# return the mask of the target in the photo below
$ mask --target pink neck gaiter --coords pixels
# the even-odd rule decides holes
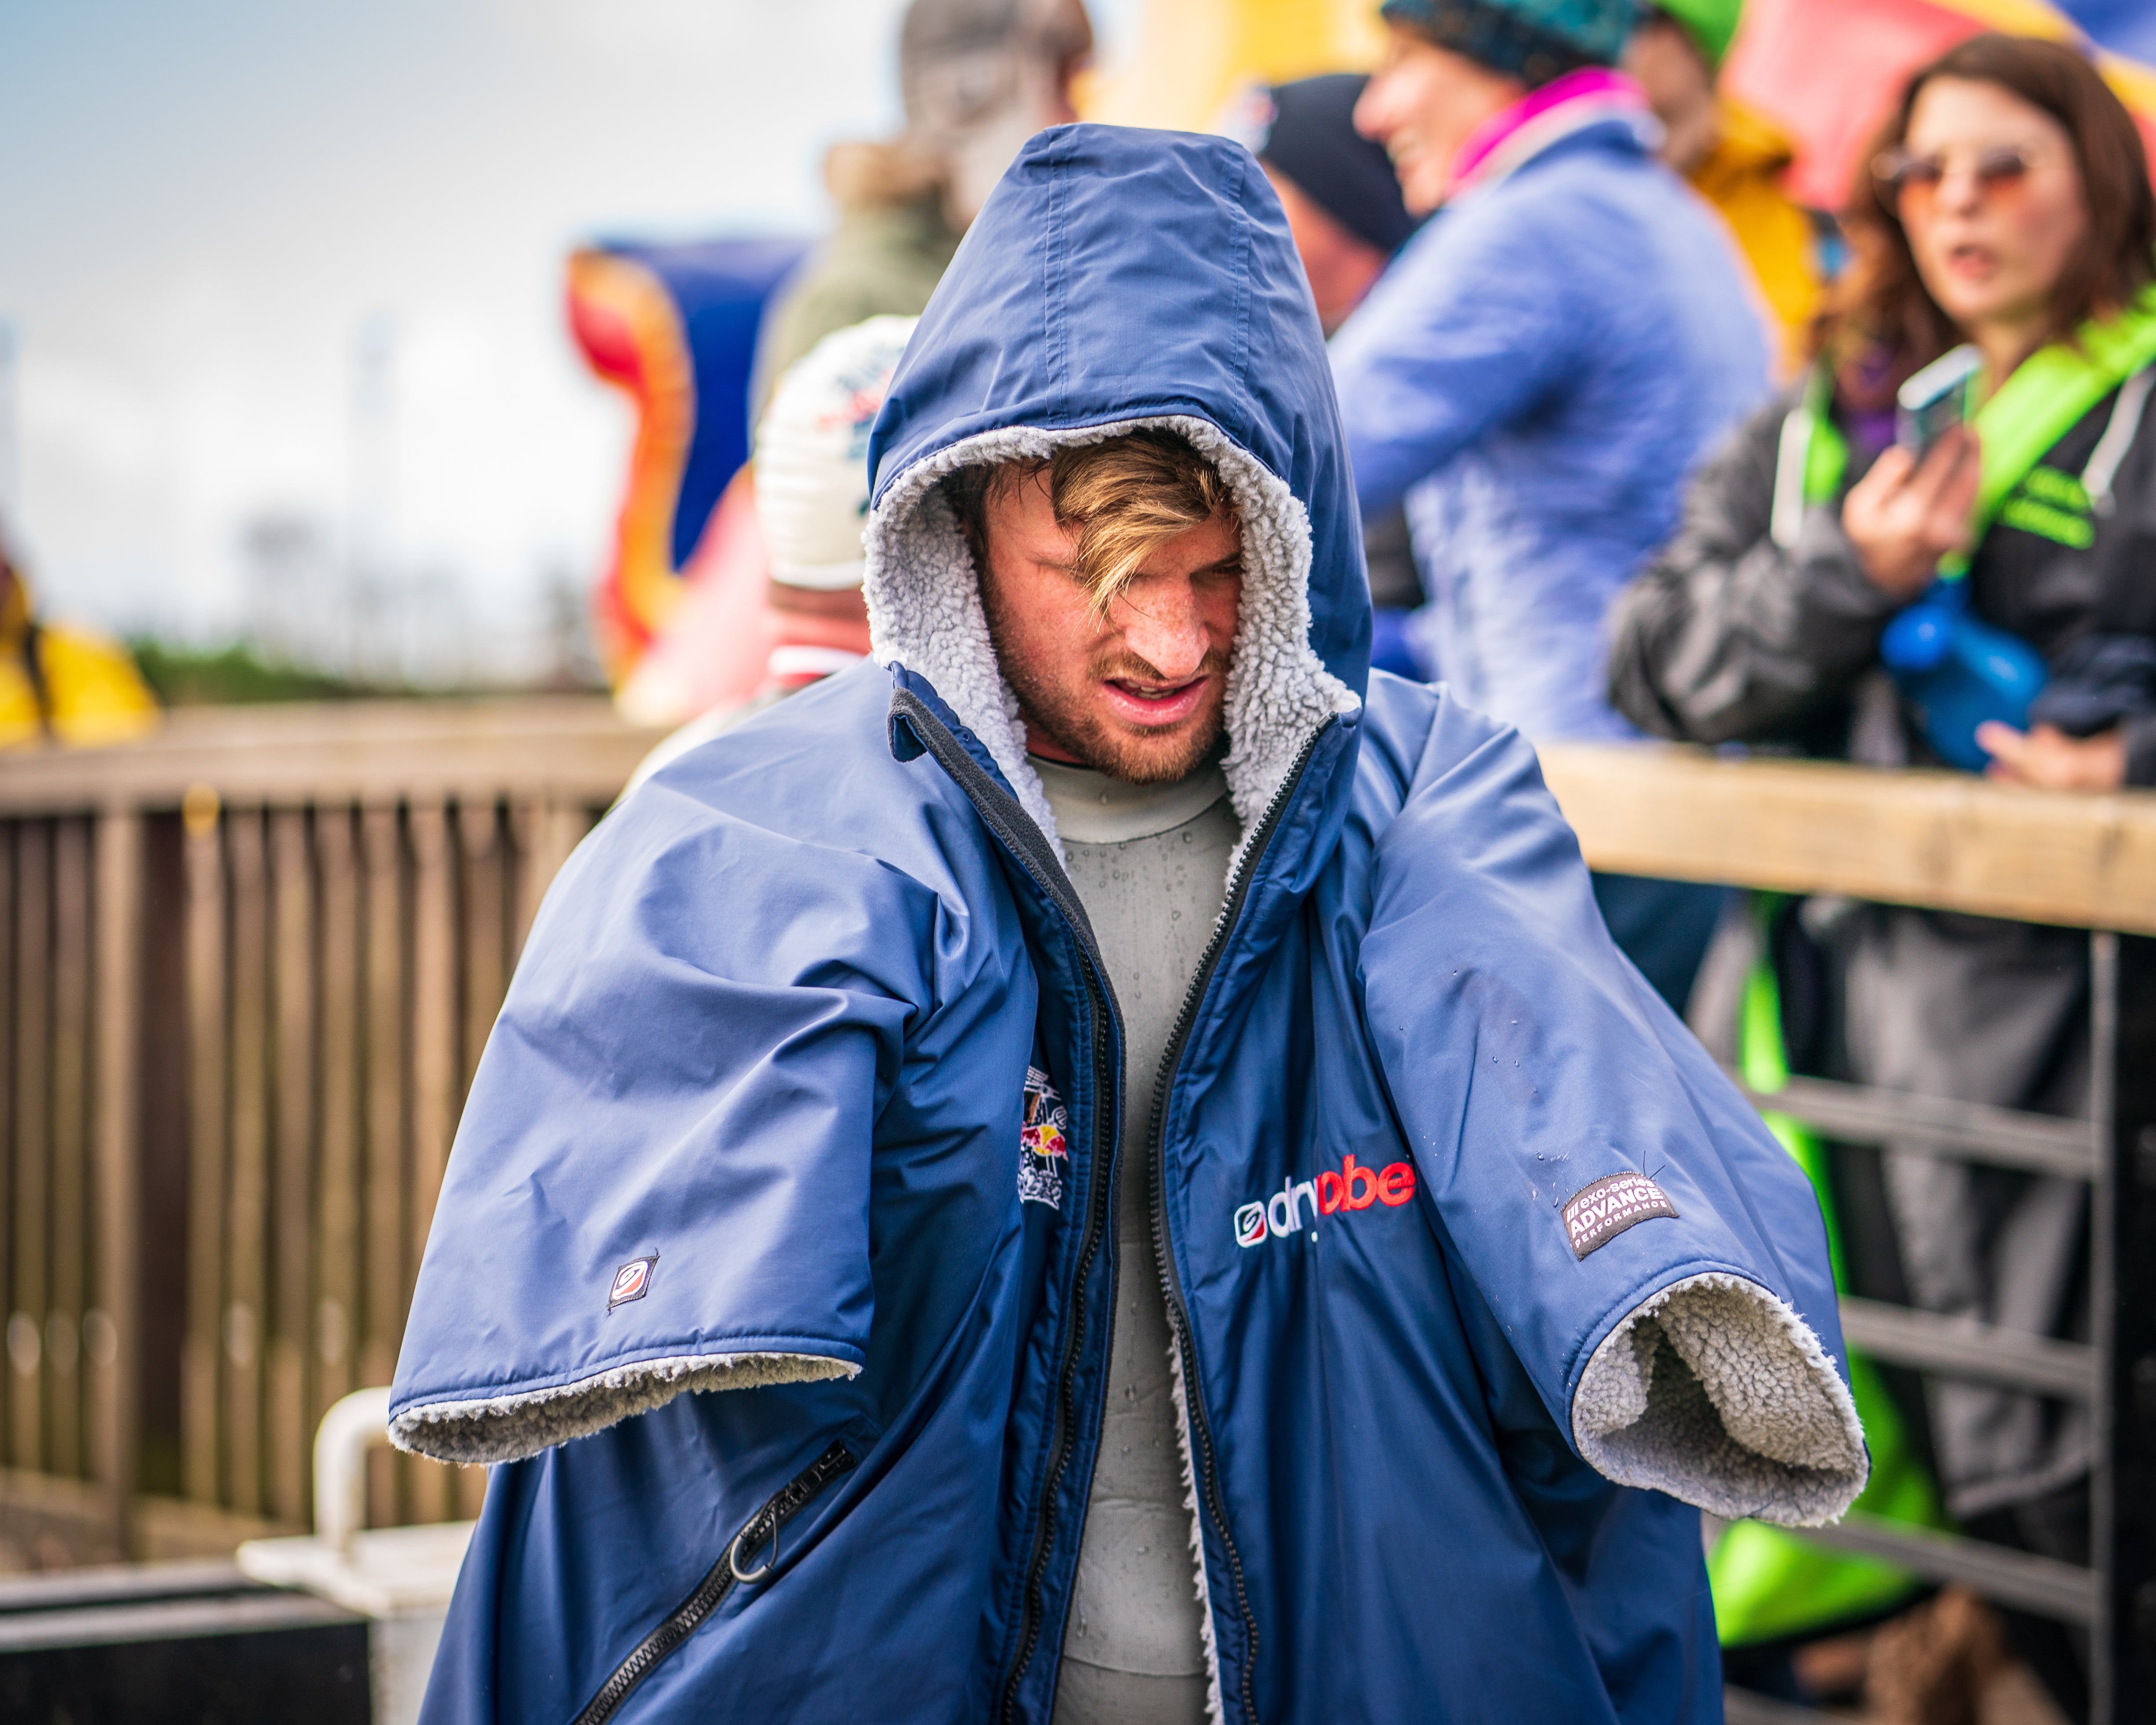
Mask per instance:
[[[1642,88],[1627,74],[1609,68],[1589,67],[1568,74],[1532,91],[1479,126],[1462,144],[1452,163],[1452,196],[1456,196],[1485,177],[1498,177],[1532,154],[1571,131],[1613,113],[1645,114],[1649,110]]]

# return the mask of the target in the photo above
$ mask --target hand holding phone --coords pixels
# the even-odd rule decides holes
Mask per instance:
[[[1842,501],[1841,524],[1866,576],[1881,589],[1901,598],[1912,598],[1929,586],[1944,555],[1966,549],[1981,469],[1980,447],[1973,428],[1955,423],[1943,429],[1922,459],[1898,444],[1884,451]]]

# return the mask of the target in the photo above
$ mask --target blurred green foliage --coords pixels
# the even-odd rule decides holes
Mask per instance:
[[[151,639],[136,639],[128,642],[141,671],[163,706],[173,706],[393,697],[411,694],[408,689],[364,684],[315,670],[265,661],[253,648],[240,643],[213,650],[177,646]]]

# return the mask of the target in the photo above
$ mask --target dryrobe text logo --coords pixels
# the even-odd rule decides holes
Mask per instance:
[[[1309,1224],[1314,1231],[1318,1217],[1369,1209],[1376,1204],[1395,1207],[1406,1204],[1414,1194],[1414,1172],[1411,1163],[1399,1161],[1378,1170],[1359,1163],[1352,1154],[1344,1157],[1342,1168],[1322,1170],[1313,1180],[1295,1181],[1291,1176],[1268,1200],[1242,1204],[1235,1212],[1234,1223],[1238,1245],[1249,1249],[1270,1239],[1286,1239],[1303,1229],[1306,1206]]]

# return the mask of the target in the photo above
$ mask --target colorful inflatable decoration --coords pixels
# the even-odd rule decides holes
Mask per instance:
[[[793,239],[745,239],[676,245],[603,244],[577,251],[568,264],[567,299],[570,331],[595,373],[631,396],[639,422],[611,562],[594,603],[602,663],[618,687],[681,603],[724,497],[750,453],[749,393],[757,337],[767,300],[807,252],[807,242]]]
[[[1742,30],[1722,70],[1723,91],[1771,119],[1798,145],[1789,187],[1799,202],[1830,212],[1841,208],[1860,158],[1913,69],[1965,38],[1989,30],[2077,43],[2086,47],[2156,146],[2156,8],[2142,0],[1749,0]]]

